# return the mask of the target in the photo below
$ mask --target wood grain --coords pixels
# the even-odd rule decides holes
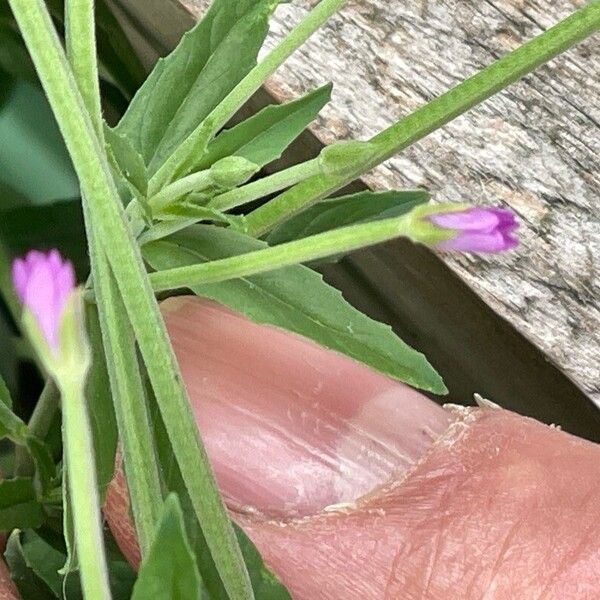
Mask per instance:
[[[441,258],[491,306],[525,335],[594,399],[600,404],[600,201],[600,67],[598,39],[589,39],[383,165],[363,179],[374,189],[423,186],[431,190],[437,201],[459,200],[507,205],[520,215],[522,246],[510,255],[486,257],[446,255]],[[364,139],[426,102],[514,47],[547,28],[584,3],[576,0],[352,0],[272,77],[266,88],[280,100],[292,98],[329,80],[334,82],[334,98],[312,129],[325,144],[340,139]],[[304,14],[310,3],[298,1],[277,9],[267,46],[271,46]],[[183,4],[198,16],[206,8],[206,0],[183,0]]]

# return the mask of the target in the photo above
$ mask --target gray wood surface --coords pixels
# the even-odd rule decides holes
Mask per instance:
[[[599,42],[597,37],[578,46],[375,170],[363,179],[373,189],[422,186],[429,188],[437,201],[459,200],[506,205],[520,215],[522,245],[515,252],[503,256],[481,257],[446,255],[441,258],[492,307],[542,350],[591,397],[600,404],[600,134],[600,75]],[[292,98],[329,80],[334,82],[333,100],[312,129],[323,143],[346,138],[363,139],[437,95],[502,54],[550,26],[584,3],[579,0],[352,0],[272,77],[266,89],[280,100]],[[298,0],[277,9],[267,46],[271,46],[302,16],[310,3]],[[187,8],[199,16],[207,5],[207,0],[181,0]]]

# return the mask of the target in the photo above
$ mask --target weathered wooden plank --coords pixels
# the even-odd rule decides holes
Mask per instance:
[[[510,255],[489,257],[442,256],[443,260],[489,304],[535,344],[593,398],[600,403],[600,201],[600,65],[598,40],[592,38],[401,154],[364,178],[372,188],[423,186],[432,190],[437,201],[460,200],[508,205],[521,216],[522,247]],[[353,0],[270,80],[267,89],[279,99],[289,99],[330,79],[335,85],[332,101],[312,130],[324,143],[346,138],[365,138],[435,96],[499,56],[559,20],[582,4],[580,0],[370,0]],[[272,45],[306,11],[306,1],[278,7],[268,44]],[[199,16],[207,4],[207,0],[182,0],[183,4]]]

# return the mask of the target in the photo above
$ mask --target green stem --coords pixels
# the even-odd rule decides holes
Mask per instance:
[[[43,0],[9,0],[11,6],[63,135],[81,184],[83,194],[88,202],[90,213],[114,274],[152,384],[161,414],[197,517],[204,534],[213,559],[231,600],[253,598],[253,592],[234,531],[218,491],[190,406],[172,348],[142,261],[140,251],[127,225],[123,208],[112,178],[106,156],[96,136]]]
[[[161,291],[213,283],[241,277],[245,277],[299,263],[318,259],[386,241],[404,235],[410,235],[411,214],[400,217],[380,220],[375,222],[345,227],[290,242],[240,255],[199,264],[160,271],[150,274],[150,280],[155,291]]]
[[[221,194],[215,197],[208,202],[207,207],[223,211],[237,207],[276,192],[283,190],[320,172],[320,160],[316,158],[275,173],[240,187]]]
[[[213,183],[210,174],[210,168],[187,176],[177,180],[164,188],[154,196],[150,198],[148,202],[152,209],[153,213],[157,213],[173,202],[186,195],[193,192],[199,192],[207,188]]]
[[[104,542],[101,524],[102,523],[94,461],[94,451],[89,421],[87,413],[84,392],[85,376],[72,378],[62,377],[58,384],[61,391],[63,420],[63,443],[68,475],[68,483],[73,512],[74,531],[83,589],[86,600],[110,600],[111,597],[104,551]]]
[[[80,93],[87,108],[97,134],[102,139],[103,128],[96,49],[94,13],[94,0],[65,0],[65,32],[66,50],[68,58],[76,78]]]
[[[127,476],[128,487],[141,556],[146,556],[153,539],[162,504],[162,495],[150,424],[135,346],[135,342],[125,308],[114,280],[103,248],[99,242],[96,229],[85,196],[83,200],[86,229],[89,243],[91,268],[98,297],[98,307],[105,355]],[[67,0],[65,5],[67,53],[81,94],[94,123],[96,133],[102,140],[103,130],[100,107],[94,33],[93,0]]]
[[[374,150],[367,158],[363,154],[354,164],[349,163],[347,171],[342,175],[319,175],[300,183],[251,213],[247,217],[248,232],[257,237],[317,200],[324,198],[387,159],[455,118],[593,33],[600,27],[600,0],[594,0],[547,31],[496,61],[484,69],[369,140]]]
[[[90,217],[86,213],[86,224],[90,241],[90,252],[104,348],[120,440],[122,446],[127,483],[138,541],[142,557],[146,556],[153,540],[162,505],[162,494],[150,420],[135,347],[135,340],[127,314],[104,253],[96,240]]]
[[[321,0],[291,32],[243,79],[184,141],[167,160],[150,180],[149,185],[150,193],[155,193],[171,181],[176,174],[185,175],[187,160],[204,152],[205,145],[215,133],[225,125],[230,119],[259,88],[269,76],[336,12],[343,6],[346,0]]]
[[[180,218],[182,217],[170,221],[164,221],[154,225],[140,235],[138,239],[139,246],[142,246],[151,242],[156,241],[169,236],[190,226],[198,222],[199,218]]]
[[[57,387],[53,380],[50,377],[46,382],[41,394],[35,406],[28,423],[29,432],[40,439],[45,438],[55,417],[60,406],[60,396]],[[18,475],[26,475],[33,472],[33,462],[28,449],[23,446],[17,446],[15,450],[15,473]]]

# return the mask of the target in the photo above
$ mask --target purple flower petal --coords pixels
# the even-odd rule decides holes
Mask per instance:
[[[513,248],[518,244],[518,240],[511,234],[518,226],[514,213],[508,210],[499,208],[473,207],[462,210],[438,213],[427,216],[428,220],[439,228],[455,232],[454,236],[436,245],[439,249],[469,252],[499,252]]]
[[[468,210],[441,213],[430,215],[429,220],[441,227],[447,229],[455,229],[463,231],[493,231],[498,225],[500,221],[498,216],[494,211],[478,208],[466,209]]]
[[[46,260],[46,256],[44,253],[37,250],[30,250],[25,256],[25,261],[27,265],[30,273],[35,265]]]
[[[18,298],[23,302],[24,300],[29,271],[28,267],[24,259],[18,258],[12,263],[12,280]]]
[[[51,349],[56,352],[58,348],[58,331],[65,303],[69,295],[75,286],[75,276],[72,264],[68,261],[63,261],[58,250],[52,250],[46,254],[32,249],[23,258],[19,258],[14,261],[12,267],[12,278],[16,293],[27,309],[31,311],[39,326],[42,333]]]
[[[57,249],[51,249],[47,256],[47,261],[54,274],[57,274],[63,265],[62,259]]]
[[[462,233],[450,240],[440,243],[438,247],[443,250],[447,250],[467,252],[486,252],[493,253],[502,251],[506,249],[506,241],[503,235],[499,232],[491,233]]]
[[[52,349],[56,349],[57,341],[56,312],[56,308],[54,300],[54,287],[53,274],[50,265],[46,262],[39,262],[33,265],[31,272],[28,279],[24,302],[28,309],[32,312],[36,319],[44,336]]]
[[[73,267],[70,262],[64,262],[55,275],[54,305],[56,312],[60,313],[71,291],[75,286],[75,275]]]
[[[511,211],[507,209],[495,208],[490,208],[486,210],[494,213],[498,218],[500,225],[516,224],[515,214]]]

